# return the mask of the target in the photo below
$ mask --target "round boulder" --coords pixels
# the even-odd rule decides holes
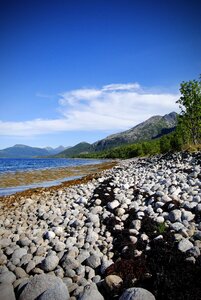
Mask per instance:
[[[155,300],[155,299],[154,295],[147,290],[142,288],[130,288],[126,290],[119,299],[120,300]]]

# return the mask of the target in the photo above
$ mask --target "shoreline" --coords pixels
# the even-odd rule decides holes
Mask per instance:
[[[63,177],[58,180],[58,184],[54,184],[54,181],[47,181],[51,184],[48,186],[41,186],[25,187],[25,189],[21,191],[17,191],[11,194],[0,195],[0,204],[6,203],[10,205],[12,203],[19,200],[22,197],[30,197],[34,194],[38,194],[42,193],[46,191],[53,191],[69,187],[73,185],[84,184],[91,180],[100,176],[102,171],[110,169],[116,165],[117,165],[117,161],[109,161],[98,164],[93,164],[75,167],[57,168],[50,170],[43,170],[44,175],[46,176],[50,173],[56,173],[58,170],[60,175],[61,174],[60,170],[62,169],[65,173],[65,175],[68,175],[69,179]],[[20,172],[19,171],[20,175],[27,176],[27,173],[34,173],[32,172]],[[10,186],[10,188],[21,188],[21,186],[15,186],[17,187]],[[41,171],[33,171],[36,175]],[[38,182],[38,184],[43,184],[43,182]],[[16,174],[12,174],[11,181],[14,175]],[[78,178],[71,178],[76,177]]]
[[[16,299],[30,300],[30,291],[35,293],[42,282],[51,281],[50,285],[44,287],[43,293],[51,293],[53,285],[59,283],[61,289],[65,290],[65,296],[59,300],[94,299],[109,300],[128,299],[137,292],[154,300],[162,300],[189,299],[200,300],[201,288],[200,284],[201,276],[201,170],[200,162],[201,153],[181,153],[157,155],[147,158],[132,159],[121,161],[112,168],[106,169],[99,173],[94,173],[80,179],[64,183],[64,185],[27,191],[7,197],[1,205],[0,274],[0,282],[4,283],[11,292],[15,287]],[[37,294],[33,299],[41,296]],[[48,296],[50,300],[56,298]]]

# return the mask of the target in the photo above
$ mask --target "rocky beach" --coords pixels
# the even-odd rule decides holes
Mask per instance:
[[[129,299],[136,300],[180,300],[201,299],[201,161],[201,152],[190,153],[186,152],[181,152],[142,158],[119,161],[117,165],[112,168],[70,183],[53,188],[40,189],[1,198],[0,233],[0,299],[9,300],[17,299],[22,300],[46,299],[53,300],[103,300],[116,299],[125,300]]]

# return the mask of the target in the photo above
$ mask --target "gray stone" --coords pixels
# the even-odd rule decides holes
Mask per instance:
[[[2,238],[4,239],[0,239],[0,247],[4,248],[8,247],[11,243],[11,240],[8,238]]]
[[[68,254],[65,254],[61,261],[61,266],[62,266],[64,270],[69,269],[73,269],[73,270],[78,268],[80,264],[79,261],[78,261],[72,257],[68,256]]]
[[[10,284],[8,283],[12,284],[16,279],[16,277],[14,273],[10,271],[6,271],[0,274],[0,283],[5,283]]]
[[[59,258],[55,255],[50,255],[48,256],[47,256],[44,260],[41,265],[41,269],[47,272],[53,271],[57,266],[59,262]]]
[[[58,252],[64,251],[64,250],[66,246],[63,242],[59,241],[55,243],[54,249],[57,253]]]
[[[66,300],[70,299],[69,293],[67,288],[64,283],[62,286],[63,287],[57,286],[51,289],[48,289],[37,298],[39,300],[52,300],[50,299],[57,300]]]
[[[17,259],[21,259],[23,256],[27,254],[27,250],[24,248],[19,248],[17,249],[13,252],[12,257],[13,260]]]
[[[169,216],[168,217],[171,222],[181,221],[181,210],[177,209],[170,211]]]
[[[15,297],[14,290],[12,284],[7,283],[3,283],[3,285],[1,282],[0,287],[0,299],[5,300],[13,300],[17,299]]]
[[[147,290],[146,290],[142,288],[129,288],[123,293],[119,299],[120,300],[155,300],[155,299],[154,295]]]
[[[35,300],[36,298],[42,300],[46,299],[65,300],[69,299],[69,294],[66,286],[61,279],[55,276],[54,276],[43,274],[39,275],[35,275],[27,284],[22,290],[20,294],[18,299],[21,300]],[[57,295],[63,297],[58,299]],[[42,295],[44,295],[44,298],[42,298]],[[50,297],[52,294],[52,298]]]
[[[170,226],[173,230],[177,232],[185,228],[185,227],[182,223],[178,222],[174,222],[176,223],[170,224]]]
[[[84,288],[84,290],[82,294],[80,295],[78,299],[81,300],[104,300],[103,296],[100,293],[97,289],[96,284],[92,283],[90,285],[86,285]]]
[[[34,261],[31,261],[27,264],[26,269],[26,273],[28,273],[33,269],[34,269],[36,265]]]
[[[178,249],[183,252],[185,252],[189,250],[193,247],[193,245],[188,239],[184,239],[180,241],[178,245]]]
[[[23,278],[28,277],[27,273],[24,271],[25,270],[20,267],[16,267],[14,271],[15,274],[17,278]]]
[[[192,221],[194,218],[196,216],[189,211],[184,211],[186,210],[182,211],[182,221],[187,220],[188,221]]]
[[[96,268],[101,264],[101,261],[99,256],[95,253],[91,254],[89,258],[87,258],[86,262],[89,267],[90,265],[90,267],[95,269]]]
[[[86,250],[81,249],[80,252],[81,253],[77,256],[77,260],[81,263],[80,264],[87,259],[90,255],[90,253]]]

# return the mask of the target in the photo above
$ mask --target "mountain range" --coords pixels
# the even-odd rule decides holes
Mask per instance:
[[[44,156],[55,155],[65,150],[68,147],[60,146],[56,148],[48,147],[44,148],[32,147],[26,145],[18,144],[17,144],[12,147],[6,148],[2,150],[0,150],[0,158],[31,158],[39,156]]]
[[[81,154],[87,153],[107,150],[120,145],[136,143],[143,141],[146,141],[158,138],[175,130],[177,123],[177,113],[172,112],[163,116],[153,116],[147,120],[126,131],[111,135],[92,144],[86,142],[82,142],[72,147],[66,147],[60,146],[54,149],[50,147],[43,148],[39,148],[22,145],[18,144],[12,147],[7,148],[0,151],[0,158],[28,158],[40,156],[63,157],[75,157]]]

